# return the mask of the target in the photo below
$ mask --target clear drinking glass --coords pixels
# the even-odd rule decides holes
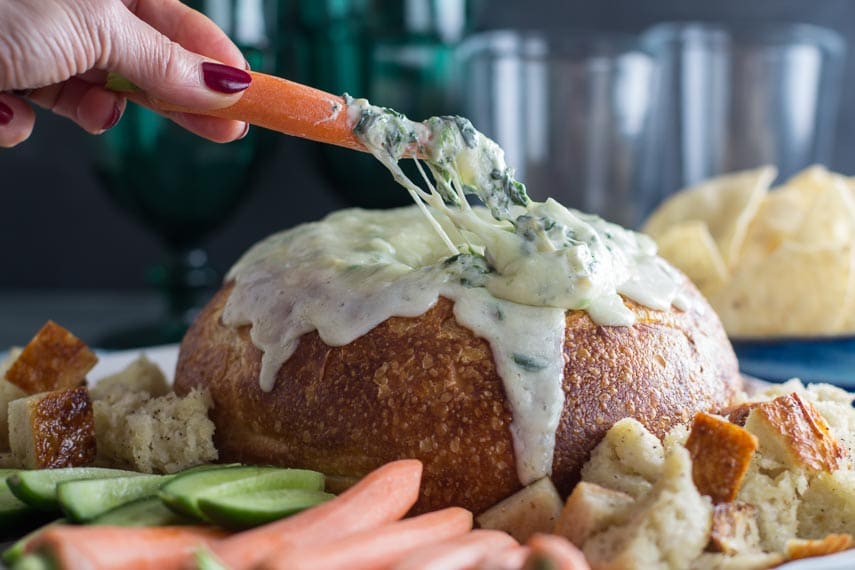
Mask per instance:
[[[846,48],[845,41],[836,32],[806,24],[758,24],[728,26],[699,23],[665,23],[651,28],[642,35],[642,44],[656,59],[659,76],[659,86],[654,113],[656,130],[655,155],[650,161],[649,188],[664,197],[680,188],[721,173],[768,164],[776,164],[782,179],[813,163],[829,163],[831,156]]]
[[[599,214],[609,220],[629,226],[637,226],[644,206],[640,193],[641,169],[649,127],[653,91],[654,63],[651,57],[639,49],[633,37],[622,35],[497,31],[476,35],[464,42],[459,51],[461,95],[464,115],[471,119],[475,127],[494,139],[504,148],[508,164],[516,168],[517,178],[525,183],[532,197],[541,200],[551,196],[568,206]]]

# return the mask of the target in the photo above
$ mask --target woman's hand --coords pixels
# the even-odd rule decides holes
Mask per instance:
[[[0,147],[10,147],[28,139],[36,118],[26,99],[74,121],[90,133],[98,134],[114,126],[122,116],[127,95],[105,90],[104,85],[108,71],[118,72],[152,97],[187,107],[214,109],[232,105],[252,80],[244,70],[248,65],[238,49],[210,19],[175,0],[0,0]],[[231,141],[244,135],[248,127],[245,123],[180,113],[168,114],[177,123],[202,136],[218,142]]]

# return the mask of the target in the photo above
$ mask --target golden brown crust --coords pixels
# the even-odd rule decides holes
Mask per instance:
[[[72,388],[84,382],[86,374],[94,367],[98,359],[86,344],[67,330],[52,321],[48,321],[22,351],[6,372],[5,378],[29,394]]]
[[[413,457],[425,461],[423,491],[417,511],[457,504],[479,513],[519,489],[509,425],[512,418],[488,343],[454,321],[452,302],[443,298],[420,318],[391,318],[347,346],[327,347],[314,332],[302,336],[297,352],[279,371],[274,389],[267,394],[258,387],[261,352],[250,342],[248,326],[237,330],[222,325],[220,315],[233,286],[226,285],[199,316],[182,343],[176,375],[176,391],[184,394],[196,385],[209,386],[215,402],[213,417],[221,460],[286,464],[317,469],[335,475],[361,475],[394,458]],[[570,491],[588,454],[615,421],[632,415],[653,432],[662,437],[675,422],[688,420],[698,410],[716,411],[730,405],[740,386],[735,357],[717,319],[698,293],[693,290],[694,311],[654,311],[629,303],[639,319],[634,327],[599,327],[583,312],[568,312],[565,351],[565,407],[557,434],[552,478],[563,496]]]
[[[693,480],[700,494],[710,496],[714,504],[729,503],[735,500],[758,444],[757,438],[743,428],[724,419],[702,412],[695,415],[690,434],[685,445],[692,458]]]

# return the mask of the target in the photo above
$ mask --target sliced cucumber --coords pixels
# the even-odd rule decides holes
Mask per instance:
[[[166,526],[190,524],[196,520],[179,514],[167,507],[157,496],[137,500],[123,505],[90,520],[88,524],[95,525],[130,526]]]
[[[203,519],[203,514],[199,511],[197,503],[198,497],[204,494],[213,492],[214,488],[267,474],[284,472],[288,470],[272,467],[262,467],[240,466],[181,474],[161,488],[159,495],[166,505],[179,513],[196,518]],[[245,492],[244,488],[240,487],[236,492]],[[316,477],[312,477],[311,481],[316,481]],[[228,492],[227,486],[223,491]]]
[[[141,475],[137,476],[69,481],[63,482],[57,485],[57,496],[63,511],[70,520],[79,523],[84,523],[121,505],[142,498],[155,496],[162,485],[172,480],[175,476],[151,475]]]
[[[319,490],[297,489],[278,489],[237,495],[214,497],[201,497],[198,502],[199,508],[209,521],[229,529],[245,529],[265,524],[286,517],[324,502],[336,496]]]
[[[24,551],[28,543],[46,529],[56,525],[66,523],[65,519],[56,519],[50,523],[40,527],[32,531],[16,541],[10,547],[3,551],[2,555],[2,559],[5,564],[10,566],[14,564],[24,555]]]
[[[90,479],[100,479],[120,477],[128,477],[141,474],[123,470],[102,468],[85,468],[69,468],[23,471],[16,472],[7,478],[8,486],[17,497],[24,502],[38,509],[45,511],[58,511],[60,507],[57,497],[57,484],[67,481]]]
[[[23,502],[15,496],[4,479],[0,484],[0,538],[4,539],[19,536],[23,533],[45,522],[48,514]],[[12,474],[14,470],[4,470],[0,477]]]

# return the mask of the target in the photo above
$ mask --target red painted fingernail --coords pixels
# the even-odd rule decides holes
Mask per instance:
[[[117,124],[120,119],[122,114],[120,105],[116,104],[109,118],[105,123],[102,128],[103,131],[109,130]]]
[[[12,110],[9,106],[2,102],[0,102],[0,125],[7,125],[12,121],[14,114]]]
[[[203,76],[205,84],[211,89],[218,92],[231,94],[239,92],[248,88],[252,80],[251,76],[245,71],[233,67],[211,62],[204,62],[202,65]]]

